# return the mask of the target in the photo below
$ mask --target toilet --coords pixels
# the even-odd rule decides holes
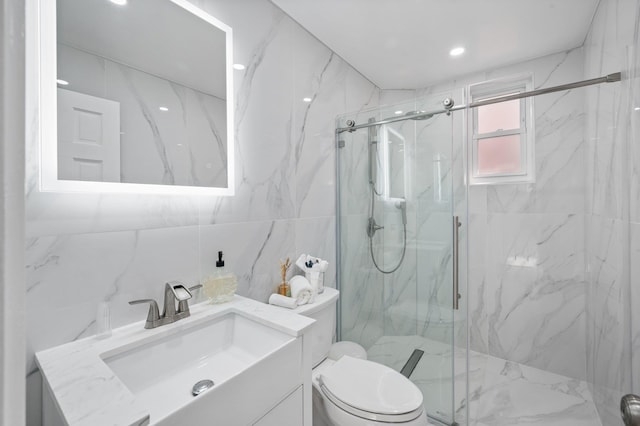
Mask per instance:
[[[313,426],[386,426],[397,424],[404,426],[424,426],[429,425],[423,403],[422,393],[415,384],[398,372],[384,365],[367,360],[364,348],[354,342],[340,342],[333,344],[336,315],[336,305],[339,293],[336,289],[325,288],[324,292],[318,295],[314,303],[297,307],[294,312],[317,320],[311,332],[312,340]]]

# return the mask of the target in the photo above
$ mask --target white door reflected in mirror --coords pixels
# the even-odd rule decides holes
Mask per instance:
[[[58,89],[58,171],[60,179],[86,181],[120,182],[120,103],[63,89]]]

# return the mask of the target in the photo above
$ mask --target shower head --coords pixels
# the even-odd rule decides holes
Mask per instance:
[[[397,201],[396,200],[395,207],[401,210],[402,216],[403,225],[405,225],[406,227],[407,221],[407,211],[406,200],[402,199]]]
[[[406,113],[405,116],[406,116],[413,120],[424,120],[429,119],[433,117],[433,114],[428,114],[424,111],[420,111],[416,110],[417,111],[411,111]]]

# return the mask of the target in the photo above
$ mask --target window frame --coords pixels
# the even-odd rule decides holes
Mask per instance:
[[[478,134],[478,108],[473,108],[469,115],[470,125],[469,139],[470,149],[468,172],[470,185],[502,184],[511,183],[535,183],[535,128],[533,108],[533,101],[531,97],[519,99],[520,105],[520,127],[513,129],[499,129],[493,132]],[[522,167],[519,172],[480,174],[478,170],[479,143],[483,140],[493,138],[513,135],[520,135],[520,159]],[[532,90],[534,86],[532,74],[519,74],[514,76],[476,83],[468,86],[468,98],[472,103],[479,101]]]

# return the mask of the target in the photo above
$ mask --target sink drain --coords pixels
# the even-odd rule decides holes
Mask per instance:
[[[204,380],[199,381],[193,386],[192,390],[192,394],[193,396],[197,396],[210,388],[214,386],[214,382],[212,380],[206,379]]]

